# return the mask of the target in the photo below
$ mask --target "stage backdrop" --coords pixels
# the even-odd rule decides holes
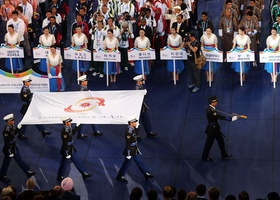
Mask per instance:
[[[60,124],[62,123],[60,119],[63,116],[71,116],[74,123],[91,124],[127,124],[128,118],[135,115],[138,120],[143,100],[146,90],[126,90],[124,91],[109,91],[65,92],[56,92],[52,93],[48,92],[40,92],[34,93],[31,103],[26,114],[20,123],[23,124]]]

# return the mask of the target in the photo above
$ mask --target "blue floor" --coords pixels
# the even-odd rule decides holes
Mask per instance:
[[[279,82],[275,90],[270,82],[270,75],[263,70],[263,64],[251,69],[242,87],[240,86],[239,75],[230,68],[230,64],[225,64],[220,67],[214,78],[214,82],[211,88],[207,85],[205,74],[201,73],[202,85],[200,90],[194,94],[186,87],[190,80],[187,70],[183,72],[177,85],[173,85],[171,75],[167,72],[164,62],[156,62],[146,83],[146,87],[148,91],[147,103],[150,108],[149,113],[154,131],[159,135],[153,139],[146,138],[141,128],[142,140],[139,144],[144,162],[149,166],[156,177],[147,181],[133,162],[127,175],[128,184],[117,182],[115,178],[123,160],[122,152],[125,144],[124,135],[125,125],[99,125],[99,129],[105,134],[101,137],[94,137],[90,126],[86,127],[87,140],[75,140],[74,142],[80,157],[93,177],[84,181],[74,166],[70,166],[68,173],[74,179],[76,191],[84,199],[97,200],[114,199],[123,200],[128,199],[130,190],[137,186],[143,190],[144,194],[151,189],[156,189],[159,193],[159,198],[162,199],[161,191],[164,186],[170,185],[190,191],[194,190],[196,185],[202,183],[208,187],[217,185],[221,190],[221,200],[228,194],[238,195],[241,191],[246,190],[250,195],[250,199],[264,198],[268,192],[274,191],[279,192],[280,160],[280,137],[278,133],[280,129],[280,103]],[[39,190],[48,190],[58,183],[56,179],[60,158],[59,152],[61,145],[60,132],[62,125],[46,125],[47,129],[54,133],[44,139],[34,126],[28,126],[26,134],[30,139],[26,141],[16,141],[23,158],[38,172],[35,176]],[[228,161],[221,160],[220,152],[215,142],[210,154],[215,160],[211,163],[201,161],[201,156],[206,136],[204,132],[207,122],[205,114],[205,106],[207,106],[207,98],[212,95],[218,95],[219,99],[218,109],[231,113],[232,112],[247,115],[249,119],[241,119],[232,123],[221,121],[220,124],[223,132],[226,136],[226,146],[229,153],[233,154],[233,158]],[[134,74],[132,68],[117,77],[117,82],[107,87],[105,80],[89,75],[89,90],[123,90],[132,89],[134,85],[132,78]],[[15,113],[17,123],[22,119],[19,113],[21,105],[19,94],[0,94],[0,104],[1,118],[11,112]],[[12,183],[21,191],[27,178],[13,160],[9,169],[7,176],[12,179]],[[203,10],[209,10],[209,16],[217,25],[219,16],[214,14],[220,12],[211,8],[221,7],[221,2],[214,0],[199,2],[199,13]],[[70,71],[72,67],[70,62],[65,61],[63,71],[66,81],[68,91],[77,90],[75,73]],[[265,44],[265,39],[269,32],[269,24],[264,24],[262,31],[261,45]],[[268,19],[268,9],[263,14],[264,20]],[[0,131],[4,126],[4,121],[0,121]],[[6,187],[4,183],[0,182],[0,188]],[[3,145],[3,140],[0,140],[0,149]],[[4,157],[0,153],[0,161]]]

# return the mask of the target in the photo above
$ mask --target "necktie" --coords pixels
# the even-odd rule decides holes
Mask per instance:
[[[181,24],[177,24],[177,33],[179,33],[180,25]]]

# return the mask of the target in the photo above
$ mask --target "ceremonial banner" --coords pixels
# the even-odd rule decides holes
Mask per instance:
[[[60,118],[64,116],[70,116],[73,120],[74,123],[91,124],[127,124],[129,116],[136,116],[138,119],[142,105],[144,96],[146,94],[146,90],[127,90],[125,91],[97,91],[75,92],[51,93],[47,92],[43,93],[34,93],[31,103],[24,117],[21,122],[21,124],[60,124],[62,123]]]
[[[11,46],[4,45],[0,46],[0,58],[24,58],[24,55],[23,48],[18,46]]]
[[[78,49],[74,47],[66,47],[68,48],[64,48],[64,59],[71,60],[90,61],[91,61],[91,52],[87,49]]]
[[[39,47],[34,47],[33,50],[33,55],[34,59],[38,59],[47,58],[49,53],[50,53],[50,49],[49,47],[41,46],[37,46]],[[61,53],[60,50],[60,48],[56,48],[56,52],[59,54]]]
[[[218,50],[219,49],[206,50],[208,49],[203,48],[202,50],[203,54],[206,58],[206,61],[209,62],[218,62],[222,63],[223,61],[223,52]]]
[[[187,60],[187,54],[185,49],[183,48],[172,48],[167,46],[163,48],[160,52],[160,56],[161,60]]]
[[[137,48],[133,48],[129,50],[128,51],[128,58],[129,62],[131,59],[132,61],[139,60],[155,60],[155,53],[154,49],[149,48],[145,48],[145,50],[140,50]]]
[[[261,63],[265,63],[269,62],[274,63],[272,62],[276,63],[280,63],[280,51],[271,51],[267,49],[266,49],[263,51],[259,52],[260,62]]]
[[[254,51],[248,50],[239,50],[233,49],[235,50],[229,51],[227,53],[227,62],[250,62],[255,61],[255,56]]]
[[[49,90],[49,81],[48,76],[39,74],[30,69],[30,70],[18,74],[14,74],[6,72],[2,70],[0,70],[0,93],[20,93],[23,83],[21,79],[25,76],[30,75],[30,76],[32,80],[30,87],[31,91],[34,92],[48,92]]]
[[[113,50],[109,50],[99,49],[98,51],[94,51],[93,54],[93,59],[94,61],[111,62],[121,62],[121,56],[119,51]]]

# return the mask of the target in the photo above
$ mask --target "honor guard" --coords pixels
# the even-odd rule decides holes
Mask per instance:
[[[79,128],[79,124],[76,124],[76,128],[72,129],[71,124],[72,120],[71,118],[67,116],[68,117],[62,117],[61,119],[64,125],[61,131],[62,146],[60,152],[62,156],[60,163],[60,165],[58,171],[58,175],[57,179],[60,183],[64,178],[63,175],[65,175],[67,167],[69,164],[70,160],[71,160],[81,174],[84,179],[91,177],[93,175],[86,172],[86,169],[82,162],[79,159],[76,153],[76,150],[73,144],[73,138],[72,136],[77,132]]]
[[[22,170],[27,176],[29,178],[37,173],[35,172],[30,171],[30,167],[23,161],[15,142],[15,137],[20,131],[21,126],[19,123],[18,128],[15,129],[14,124],[15,123],[14,114],[8,114],[3,118],[6,122],[3,133],[4,141],[4,145],[2,151],[4,155],[4,157],[1,168],[0,173],[0,180],[4,182],[8,182],[12,181],[6,176],[12,158],[15,158],[14,159]]]
[[[84,75],[80,77],[79,76],[78,80],[80,84],[79,85],[79,91],[89,91],[88,86],[87,88],[88,82],[88,80],[86,75]],[[81,124],[78,131],[78,135],[77,138],[80,139],[88,139],[86,138],[88,137],[83,134],[82,133],[84,129],[84,125],[82,124]],[[91,124],[92,129],[93,131],[93,135],[96,136],[101,136],[104,134],[102,133],[98,130],[96,128],[94,124]]]
[[[148,138],[155,137],[157,134],[152,131],[152,129],[150,119],[147,110],[149,109],[145,102],[145,96],[144,98],[141,110],[140,117],[141,123],[143,126]],[[143,83],[144,80],[143,75],[138,75],[134,77],[133,80],[136,81],[135,90],[144,90]],[[140,137],[137,132],[138,137],[140,138]],[[138,129],[136,129],[137,131],[138,133]]]
[[[24,116],[27,111],[28,108],[32,99],[33,94],[30,89],[30,85],[32,80],[31,81],[30,76],[26,76],[22,78],[23,84],[23,86],[20,92],[20,96],[22,101],[23,101],[23,104],[21,108],[20,113]],[[43,125],[35,125],[37,129],[41,132],[43,137],[47,136],[45,135],[49,135],[52,133],[45,130],[45,129]],[[26,130],[26,126],[23,126],[20,133],[18,134],[18,138],[21,140],[26,140],[28,139],[24,134]]]
[[[232,157],[232,155],[227,153],[225,146],[224,137],[223,139],[224,134],[221,132],[220,127],[218,120],[222,120],[233,121],[237,120],[239,118],[236,116],[224,116],[217,113],[216,109],[217,103],[218,105],[218,100],[217,96],[213,96],[208,99],[209,103],[206,113],[208,122],[205,132],[207,136],[202,156],[202,160],[210,162],[214,160],[208,155],[213,144],[214,140],[217,140],[218,144],[221,154],[222,159],[227,159],[231,157]]]
[[[137,146],[137,140],[136,127],[138,120],[134,116],[129,118],[128,122],[128,126],[125,130],[125,136],[126,146],[123,152],[123,154],[125,157],[124,161],[120,169],[116,178],[116,180],[123,182],[127,182],[127,181],[124,177],[127,171],[132,159],[133,159],[136,164],[146,179],[148,179],[154,177],[154,175],[149,172],[149,170],[144,164],[140,158],[141,153]]]

